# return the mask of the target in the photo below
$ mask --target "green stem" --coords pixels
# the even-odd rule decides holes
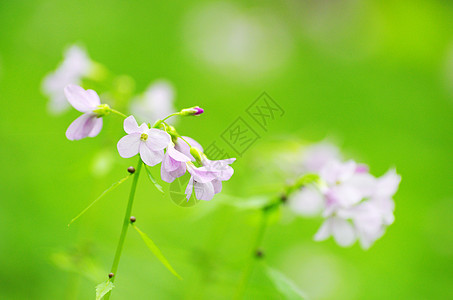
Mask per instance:
[[[251,256],[243,273],[238,288],[236,292],[235,299],[242,299],[250,277],[252,273],[255,263],[258,258],[257,255],[257,251],[261,244],[267,227],[269,212],[267,209],[263,209],[259,212],[261,212],[261,219],[252,251]]]
[[[114,109],[110,108],[110,112],[114,113],[122,117],[126,118],[128,117],[124,114]]]
[[[162,121],[163,122],[171,117],[176,116],[180,114],[180,112],[175,112],[177,113],[173,113],[169,115],[160,121]]]
[[[109,280],[113,283],[116,277],[116,274],[121,256],[122,251],[125,239],[130,223],[131,212],[134,198],[137,184],[142,164],[141,158],[139,162],[137,166],[130,192],[129,199],[127,206],[122,229],[116,251],[114,259],[111,270],[111,272],[115,275]],[[111,292],[109,292],[104,299],[107,300],[110,298]]]

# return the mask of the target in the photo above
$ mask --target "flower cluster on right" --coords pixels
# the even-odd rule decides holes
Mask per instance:
[[[395,169],[391,169],[381,177],[376,177],[369,173],[369,169],[367,165],[357,163],[353,160],[342,161],[338,149],[329,144],[320,144],[310,147],[305,153],[303,168],[305,173],[316,174],[319,178],[316,183],[306,185],[290,195],[288,204],[294,213],[304,216],[322,216],[325,220],[313,238],[317,241],[323,241],[332,236],[339,245],[344,247],[351,246],[358,240],[363,249],[367,249],[385,233],[386,228],[394,222],[394,204],[393,197],[397,190],[401,179]]]

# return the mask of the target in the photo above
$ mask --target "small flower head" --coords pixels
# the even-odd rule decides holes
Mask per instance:
[[[70,124],[66,132],[66,137],[70,140],[79,140],[86,137],[94,137],[99,134],[103,124],[102,120],[102,116],[106,114],[106,110],[108,106],[101,105],[99,97],[95,91],[91,90],[85,90],[79,86],[71,84],[65,87],[64,92],[69,103],[77,110],[83,113],[83,114]]]
[[[175,147],[171,141],[168,146],[162,162],[161,169],[161,176],[164,181],[171,183],[175,179],[184,175],[186,171],[186,162],[190,162],[190,158],[181,152],[175,149]]]
[[[161,130],[153,128],[150,128],[144,123],[139,126],[133,116],[130,116],[124,120],[124,129],[127,135],[120,139],[117,145],[118,150],[121,157],[126,158],[132,157],[139,153],[141,158],[146,165],[153,166],[161,162],[164,156],[164,150],[170,142],[170,136],[165,132]]]

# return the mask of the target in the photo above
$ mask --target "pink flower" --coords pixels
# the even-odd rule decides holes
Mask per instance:
[[[161,174],[162,180],[170,183],[174,181],[174,179],[180,177],[184,175],[186,171],[186,162],[189,162],[191,159],[180,151],[176,150],[174,145],[171,142],[168,146],[162,162],[161,169]]]
[[[130,116],[124,120],[124,131],[128,134],[119,140],[117,146],[120,156],[124,158],[129,158],[134,156],[139,153],[141,158],[144,163],[150,166],[153,166],[161,162],[164,156],[164,150],[170,143],[171,139],[169,134],[161,130],[153,128],[150,128],[144,123],[139,126],[133,116]]]
[[[67,99],[74,108],[84,114],[79,117],[71,123],[66,132],[66,137],[70,140],[79,140],[86,137],[94,137],[99,134],[99,133],[102,128],[103,122],[100,114],[95,111],[101,107],[100,99],[96,92],[92,90],[86,90],[76,85],[71,85],[65,86],[64,92]]]
[[[234,172],[233,168],[229,165],[233,163],[236,159],[235,158],[231,158],[223,160],[216,160],[212,161],[208,159],[204,156],[202,160],[202,164],[206,169],[211,171],[215,173],[215,178],[212,182],[214,189],[214,193],[216,194],[220,192],[222,188],[222,181],[226,181],[230,179]]]
[[[198,168],[194,166],[192,162],[187,162],[187,169],[191,176],[185,192],[187,196],[187,200],[189,200],[192,194],[193,190],[195,190],[195,195],[198,200],[204,200],[208,201],[212,199],[215,193],[215,189],[212,181],[216,179],[216,174],[212,171],[203,166]]]

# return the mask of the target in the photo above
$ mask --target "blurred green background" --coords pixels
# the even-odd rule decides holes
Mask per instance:
[[[46,109],[47,99],[39,92],[42,78],[57,67],[67,46],[77,42],[85,46],[91,58],[118,74],[128,74],[135,79],[138,93],[143,91],[151,81],[166,78],[176,87],[178,108],[200,104],[207,111],[202,117],[181,119],[177,130],[207,146],[264,91],[283,107],[285,115],[271,124],[256,145],[234,164],[236,174],[224,186],[224,193],[242,197],[257,171],[247,163],[268,140],[285,137],[312,142],[333,136],[345,152],[370,165],[373,174],[380,175],[394,165],[403,179],[396,197],[396,221],[369,251],[363,251],[358,245],[343,249],[330,240],[318,244],[311,239],[322,221],[299,218],[290,223],[279,222],[270,227],[264,241],[267,263],[285,274],[313,299],[453,299],[453,158],[453,1],[298,1],[294,0],[214,2],[208,1],[70,1],[2,0],[0,4],[0,153],[2,170],[0,180],[0,299],[93,299],[95,285],[104,280],[114,255],[130,185],[130,180],[100,202],[68,229],[67,222],[112,183],[125,176],[125,169],[137,159],[123,160],[116,154],[116,142],[123,134],[120,118],[113,116],[105,119],[105,127],[98,138],[69,142],[64,135],[67,126],[78,114],[74,109],[59,117],[50,116]],[[185,280],[177,280],[153,257],[135,232],[129,231],[112,297],[118,299],[231,299],[240,277],[256,227],[254,214],[222,205],[215,199],[186,209],[174,205],[167,195],[161,196],[142,173],[133,210],[140,228],[152,237]],[[246,294],[247,299],[282,299],[260,269],[256,267]],[[96,157],[111,154],[113,167],[105,174],[93,171]],[[69,256],[81,266],[76,273],[66,261]]]

